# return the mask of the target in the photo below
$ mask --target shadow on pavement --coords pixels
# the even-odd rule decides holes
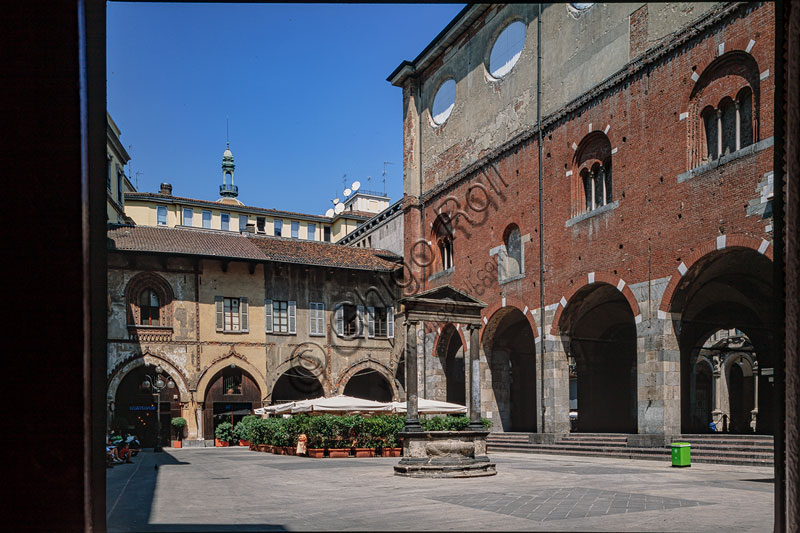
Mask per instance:
[[[150,449],[144,449],[134,460],[134,464],[120,464],[107,471],[107,505],[106,514],[108,532],[193,532],[206,533],[232,531],[287,531],[286,526],[271,524],[190,524],[150,523],[154,498],[160,469],[183,465],[191,465],[189,461],[180,461],[167,451],[155,453]]]

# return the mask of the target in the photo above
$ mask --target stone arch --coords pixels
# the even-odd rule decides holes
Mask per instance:
[[[287,360],[283,361],[274,371],[270,373],[270,377],[266,391],[265,402],[269,403],[272,402],[272,398],[275,387],[279,380],[289,371],[295,368],[301,368],[312,377],[316,378],[320,385],[324,396],[327,397],[331,395],[333,391],[330,381],[326,377],[325,367],[322,365],[315,365],[310,363],[303,357],[291,357]],[[316,343],[307,343],[311,345]]]
[[[719,236],[715,239],[707,241],[697,247],[693,253],[678,265],[664,291],[658,310],[659,318],[666,318],[671,306],[677,288],[685,274],[703,257],[716,251],[735,247],[748,248],[762,254],[772,262],[773,256],[773,247],[770,241],[742,234],[729,234]]]
[[[368,357],[367,358],[354,362],[346,368],[334,382],[331,392],[337,394],[342,394],[348,382],[358,373],[365,370],[372,370],[378,372],[386,381],[390,387],[393,401],[398,401],[401,396],[401,389],[400,385],[394,377],[390,369],[378,361]]]
[[[614,287],[619,291],[628,303],[634,316],[635,323],[639,324],[642,320],[642,314],[635,296],[627,284],[623,279],[612,273],[606,272],[591,272],[587,274],[587,281],[585,285],[575,283],[573,287],[566,291],[556,305],[557,307],[550,326],[550,335],[558,335],[558,326],[563,312],[568,303],[578,291],[584,289],[589,285],[596,283],[605,283]]]
[[[162,366],[170,376],[175,376],[175,382],[178,388],[180,401],[183,404],[188,403],[190,399],[189,379],[183,371],[168,359],[159,354],[155,354],[146,348],[140,355],[136,355],[123,361],[113,370],[108,379],[107,392],[107,401],[114,401],[116,397],[118,387],[122,381],[132,370],[145,365]]]
[[[441,366],[440,375],[444,382],[444,400],[466,406],[466,395],[467,369],[466,362],[469,356],[464,334],[461,325],[448,322],[439,328],[432,355],[437,358],[438,362]]]
[[[201,401],[206,396],[207,390],[214,377],[226,367],[233,363],[245,372],[255,381],[261,392],[263,403],[267,389],[267,384],[263,374],[242,355],[237,352],[232,348],[228,353],[213,360],[199,375],[194,388],[197,392],[197,398]]]
[[[760,243],[754,237],[735,235],[724,235],[699,247],[683,262],[667,286],[659,310],[659,318],[671,321],[671,327],[675,332],[680,358],[682,432],[692,432],[704,429],[698,422],[698,407],[692,394],[692,363],[699,350],[707,349],[706,342],[716,331],[737,330],[736,338],[746,337],[753,357],[761,369],[773,368],[776,360],[775,352],[776,340],[773,333],[773,311],[771,303],[773,291],[773,267],[769,251],[769,241],[762,239]],[[773,405],[775,391],[773,382],[763,375],[757,375],[753,387],[755,412],[751,425],[746,424],[742,413],[737,414],[737,431],[771,433],[775,423]],[[729,375],[719,369],[715,376],[721,387],[721,393],[716,395],[711,410],[718,421],[726,412],[728,404],[724,392]],[[725,354],[737,352],[734,344],[719,344]],[[718,360],[714,364],[720,364],[724,359]]]
[[[499,300],[494,301],[482,311],[482,320],[485,326],[487,325],[492,318],[500,311],[506,308],[514,308],[520,311],[527,320],[535,340],[538,342],[540,330],[536,325],[533,312],[536,306],[530,307],[524,303],[524,301],[518,297],[513,295],[502,296]],[[483,344],[484,337],[487,331],[486,327],[483,327],[479,331],[481,344]],[[464,347],[468,346],[466,338],[462,336],[462,340]]]
[[[482,329],[481,344],[491,376],[491,394],[484,394],[481,407],[499,414],[493,421],[495,430],[537,432],[537,412],[536,383],[537,377],[535,328],[529,312],[524,313],[520,308],[510,305],[504,305],[492,313]]]
[[[557,330],[570,371],[570,401],[576,400],[578,415],[575,431],[636,433],[638,429],[638,361],[636,319],[634,313],[638,312],[638,306],[633,306],[619,286],[600,280],[590,274],[587,284],[571,292],[569,300],[562,299],[552,325]]]

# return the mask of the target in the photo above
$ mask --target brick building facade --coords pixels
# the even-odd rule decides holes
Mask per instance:
[[[448,284],[486,302],[481,333],[482,416],[494,419],[496,430],[562,433],[570,430],[570,409],[578,411],[577,431],[639,433],[643,442],[664,443],[662,436],[706,430],[712,419],[734,431],[772,432],[772,223],[774,7],[771,3],[543,5],[539,22],[536,5],[468,5],[414,61],[403,62],[388,79],[403,90],[405,255],[407,294]],[[457,400],[453,391],[464,388],[463,352],[469,340],[458,324],[428,323],[419,345],[420,392],[423,397]],[[541,55],[541,151],[537,121],[537,57]],[[543,190],[539,202],[539,163]]]

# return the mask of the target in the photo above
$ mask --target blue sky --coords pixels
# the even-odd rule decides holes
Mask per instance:
[[[394,201],[402,197],[402,93],[385,79],[404,60],[413,60],[462,8],[463,4],[431,5],[172,4],[120,3],[108,3],[107,54],[108,109],[122,132],[122,142],[133,158],[128,168],[140,191],[156,192],[162,180],[173,184],[173,195],[215,200],[222,180],[220,164],[226,141],[226,116],[230,124],[230,140],[236,166],[235,179],[242,201],[248,205],[319,214],[327,211],[335,194],[341,197],[344,173],[348,183],[360,179],[362,187],[382,191],[383,162],[388,160],[386,191]]]

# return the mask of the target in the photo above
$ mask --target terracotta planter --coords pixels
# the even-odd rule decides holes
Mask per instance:
[[[375,449],[373,448],[360,448],[356,447],[355,450],[355,457],[374,457],[375,455]]]
[[[391,448],[386,447],[382,449],[382,456],[385,457],[399,457],[401,456],[402,448],[399,447]]]
[[[182,446],[182,442],[180,441],[172,441],[172,447],[175,448],[181,448]]]
[[[273,446],[273,453],[277,455],[285,455],[284,447],[280,446]]]
[[[267,451],[266,446],[265,444],[257,444],[256,447],[257,451],[261,452],[265,452]]]
[[[329,448],[329,456],[332,458],[344,458],[349,457],[350,452],[350,448]]]
[[[322,448],[307,448],[307,451],[308,457],[317,458],[323,458],[324,456],[324,449]]]
[[[255,445],[251,443],[250,442],[249,447],[250,451],[253,451],[257,449],[256,445]]]
[[[215,446],[218,447],[227,447],[229,446],[229,442],[220,440],[215,438]]]
[[[249,442],[244,440],[240,440],[239,443],[240,446],[250,446],[250,444]]]
[[[296,447],[288,446],[284,447],[284,449],[285,455],[296,455]]]

